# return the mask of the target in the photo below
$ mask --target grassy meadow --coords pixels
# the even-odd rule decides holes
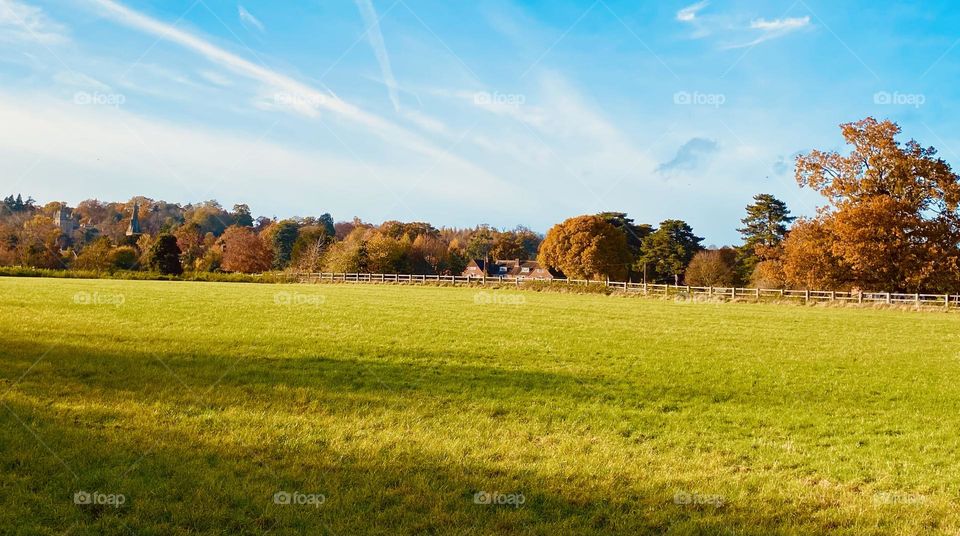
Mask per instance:
[[[686,303],[611,296],[382,285],[295,285],[0,278],[0,532],[16,534],[825,534],[957,534],[960,529],[960,314],[765,304]]]

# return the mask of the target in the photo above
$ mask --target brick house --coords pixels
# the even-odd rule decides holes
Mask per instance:
[[[523,278],[545,280],[550,280],[563,277],[561,273],[541,266],[535,261],[505,260],[485,261],[481,259],[475,259],[470,261],[462,276],[479,277],[498,277]]]

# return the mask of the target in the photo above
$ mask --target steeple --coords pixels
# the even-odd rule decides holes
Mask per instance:
[[[135,201],[132,218],[130,223],[126,232],[126,236],[137,236],[142,234],[139,219],[139,204]]]

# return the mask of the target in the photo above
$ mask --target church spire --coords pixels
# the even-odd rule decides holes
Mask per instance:
[[[136,236],[142,234],[141,228],[139,220],[139,204],[135,201],[132,218],[127,230],[126,233],[127,236]]]

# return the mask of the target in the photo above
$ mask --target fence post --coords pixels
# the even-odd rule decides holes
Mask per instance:
[[[735,301],[736,297],[736,287],[732,287],[734,288],[731,288],[731,301]]]
[[[808,304],[810,300],[810,291],[811,290],[807,289],[805,291],[805,303]]]
[[[891,304],[891,295],[888,291],[886,294],[885,292],[885,300],[886,304]]]
[[[759,302],[761,297],[760,288],[756,288],[756,301]]]
[[[858,291],[858,304],[862,304],[863,302],[863,294],[862,290],[860,291]]]
[[[836,300],[836,293],[835,291],[831,291],[830,295],[830,299],[831,303],[835,302]]]
[[[643,284],[643,294],[646,296],[648,293],[647,283],[645,281]]]
[[[919,307],[921,303],[920,300],[920,295],[921,294],[917,293],[915,295],[915,303],[917,307]]]
[[[949,293],[945,295],[945,309],[949,310],[950,302],[950,297]]]

